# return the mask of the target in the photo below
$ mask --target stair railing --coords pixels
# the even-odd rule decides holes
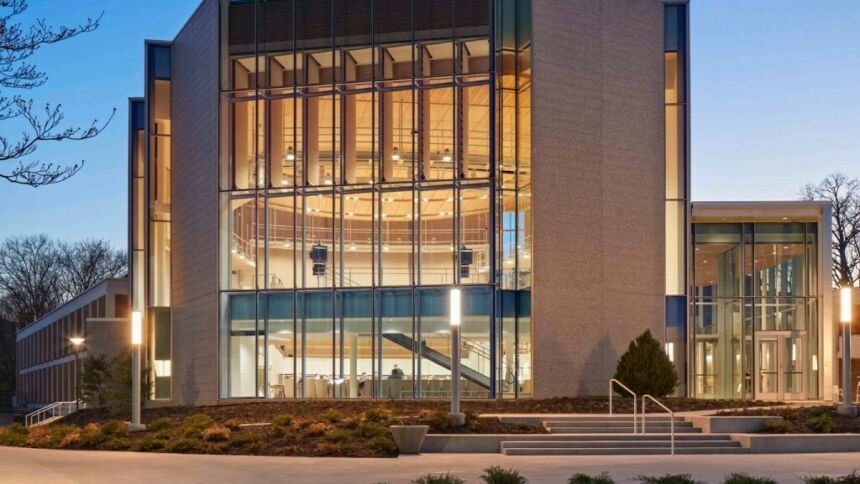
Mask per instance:
[[[75,412],[78,407],[77,401],[62,401],[52,403],[30,413],[25,416],[25,427],[28,428],[41,422],[49,418],[56,417],[64,417]],[[79,408],[85,408],[85,404],[81,403]]]
[[[647,394],[642,396],[642,402],[641,415],[642,423],[641,427],[643,436],[646,432],[646,401],[650,400],[670,414],[670,449],[671,455],[675,456],[675,429],[674,425],[675,419],[673,411],[665,405],[650,395]]]
[[[616,385],[626,391],[633,396],[633,433],[636,434],[637,432],[637,394],[630,389],[618,380],[613,378],[609,380],[609,415],[613,415],[613,385]]]

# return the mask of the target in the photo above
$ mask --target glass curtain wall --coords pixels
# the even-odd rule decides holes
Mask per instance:
[[[141,184],[147,186],[145,195],[146,217],[145,231],[140,232],[140,227],[135,225],[135,244],[138,237],[146,238],[145,257],[147,261],[146,294],[147,361],[151,386],[150,399],[171,399],[172,352],[170,300],[171,292],[171,200],[172,167],[171,146],[171,48],[169,44],[148,41],[146,45],[145,128],[146,144],[145,152],[146,166],[142,167],[143,177]],[[144,195],[137,191],[139,177],[135,176],[134,197],[137,204]],[[136,249],[133,255],[141,255]]]
[[[694,224],[694,359],[692,371],[694,396],[705,398],[771,398],[790,399],[817,398],[819,391],[819,344],[817,252],[817,226],[813,223],[730,223],[712,224]]]
[[[501,58],[493,25],[503,7],[511,18],[527,10],[528,1],[499,6],[491,0],[296,0],[222,1],[221,146],[222,396],[272,398],[443,397],[450,389],[450,350],[445,348],[448,286],[466,286],[465,297],[476,297],[463,328],[464,396],[496,396],[497,308],[495,285],[501,279],[500,216],[511,217],[513,273],[505,289],[528,292],[530,285],[530,146],[526,138],[530,95],[527,22],[513,30],[512,110],[508,115],[510,181],[503,191],[499,186],[499,127],[497,59]],[[528,394],[530,365],[527,311],[514,325],[510,349],[517,365],[508,372],[521,381],[509,395]]]
[[[666,189],[665,193],[666,261],[666,351],[678,370],[678,374],[686,374],[688,305],[687,300],[687,264],[689,197],[687,115],[689,110],[688,101],[688,27],[689,16],[687,3],[672,3],[664,6],[665,162]],[[682,383],[676,390],[681,395],[686,394],[686,385]]]

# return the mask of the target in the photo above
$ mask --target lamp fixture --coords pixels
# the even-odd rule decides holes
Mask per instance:
[[[78,336],[74,337],[70,337],[69,340],[72,344],[73,346],[77,348],[81,346],[84,342],[85,338]]]
[[[444,151],[442,158],[443,163],[444,162],[448,162],[452,161],[452,158],[450,150],[446,148]]]
[[[395,146],[392,151],[391,159],[394,161],[401,161],[401,159],[398,147]]]
[[[295,159],[295,154],[294,150],[292,146],[289,146],[286,153],[284,157],[286,161],[294,161]]]

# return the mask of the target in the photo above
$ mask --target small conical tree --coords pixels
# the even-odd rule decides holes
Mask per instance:
[[[663,397],[671,393],[678,384],[678,377],[675,367],[663,350],[659,341],[652,336],[649,329],[630,343],[628,350],[619,359],[616,371],[615,378],[639,395],[648,394],[657,397]]]

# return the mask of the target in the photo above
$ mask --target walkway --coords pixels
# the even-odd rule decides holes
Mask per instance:
[[[331,483],[368,484],[380,482],[406,483],[421,473],[450,471],[466,479],[468,483],[476,483],[482,468],[496,464],[517,469],[526,476],[531,484],[564,484],[568,476],[575,472],[597,473],[608,470],[619,484],[641,474],[689,473],[702,482],[720,482],[724,474],[735,471],[773,477],[780,483],[802,482],[797,476],[812,474],[845,474],[860,466],[860,455],[852,454],[704,456],[598,457],[507,457],[499,455],[428,455],[390,459],[308,458],[238,456],[214,456],[23,449],[0,447],[0,484],[37,482],[41,484],[68,483],[151,483],[155,482],[216,484],[223,483]]]

